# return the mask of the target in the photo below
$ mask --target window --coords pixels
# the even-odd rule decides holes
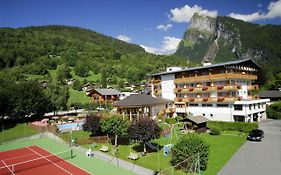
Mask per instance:
[[[228,107],[230,105],[226,104],[217,104],[217,107]]]
[[[213,114],[210,114],[210,117],[213,117]]]
[[[242,105],[234,105],[234,110],[242,111]]]
[[[205,116],[205,113],[203,113],[202,116]]]
[[[249,107],[250,111],[252,109],[252,105],[250,103]]]
[[[202,104],[202,107],[212,107],[212,104]]]
[[[190,103],[189,106],[198,106],[198,104]]]

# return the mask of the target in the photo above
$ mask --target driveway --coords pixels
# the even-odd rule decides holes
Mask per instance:
[[[260,128],[265,131],[265,136],[262,142],[254,142],[246,141],[245,143],[235,154],[221,170],[218,174],[221,175],[280,175],[281,173],[281,120],[268,120],[260,123]]]

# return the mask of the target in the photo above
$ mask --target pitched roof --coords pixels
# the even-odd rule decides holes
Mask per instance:
[[[260,91],[259,96],[261,98],[281,98],[281,91],[277,90],[266,90],[261,92]]]
[[[94,89],[87,95],[90,95],[95,91],[102,95],[120,95],[121,93],[121,92],[115,89]]]
[[[254,65],[260,69],[260,67],[256,62],[251,59],[243,59],[241,60],[232,61],[228,62],[215,64],[207,65],[208,66],[203,66],[188,68],[180,70],[173,71],[169,72],[162,72],[150,75],[151,76],[155,76],[159,75],[170,74],[180,72],[195,70],[208,68],[212,68],[216,67],[232,65],[241,64],[241,63],[250,62],[254,64]]]
[[[185,119],[188,120],[195,122],[197,124],[204,123],[210,120],[208,120],[208,119],[200,115],[196,116],[191,116]]]
[[[116,107],[135,107],[150,106],[154,106],[160,104],[167,104],[174,101],[158,98],[153,97],[149,95],[141,94],[133,94],[120,101],[113,103],[113,106]]]

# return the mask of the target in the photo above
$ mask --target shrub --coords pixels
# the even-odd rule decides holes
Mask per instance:
[[[211,128],[210,130],[210,134],[213,135],[220,135],[221,134],[221,130],[218,128]]]
[[[247,133],[254,129],[257,129],[258,127],[258,123],[254,122],[253,123],[239,122],[232,122],[214,121],[208,121],[207,123],[207,127],[210,128],[217,128],[221,130],[222,131],[237,131]]]
[[[187,172],[190,168],[195,168],[194,165],[197,160],[199,154],[200,160],[200,169],[202,170],[206,170],[207,166],[209,151],[209,144],[207,143],[201,138],[196,134],[186,134],[181,137],[171,150],[171,158],[170,163],[177,169],[182,169]]]
[[[165,122],[171,125],[176,123],[176,118],[165,118]]]
[[[273,104],[269,107],[266,109],[267,117],[273,119],[281,119],[281,101],[279,101]]]

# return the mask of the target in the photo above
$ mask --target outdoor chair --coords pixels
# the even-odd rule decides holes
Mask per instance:
[[[109,149],[108,146],[102,145],[102,148],[101,146],[100,151],[107,152],[108,152]]]
[[[137,160],[139,158],[137,153],[133,153],[131,151],[128,157],[129,159],[133,160]]]

